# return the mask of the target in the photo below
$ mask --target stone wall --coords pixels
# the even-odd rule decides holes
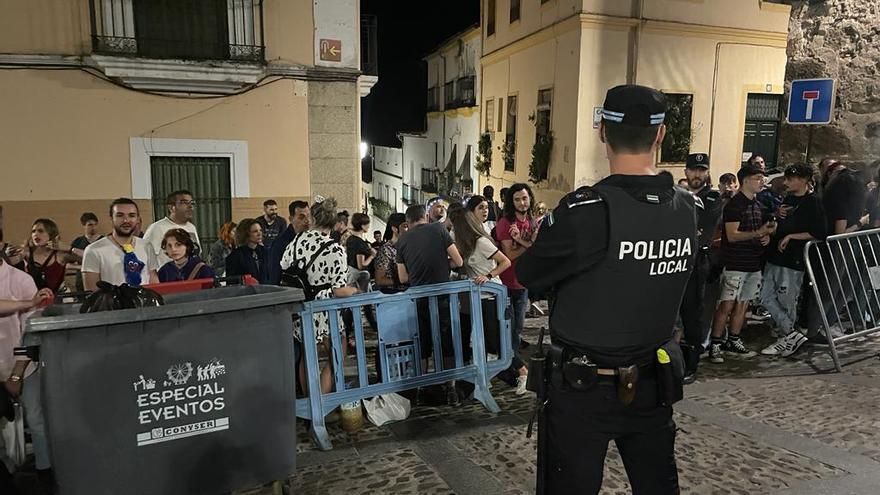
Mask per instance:
[[[788,46],[788,62],[785,80],[832,77],[837,80],[837,99],[833,124],[825,126],[814,126],[810,161],[816,161],[825,156],[834,156],[858,167],[867,165],[880,158],[880,2],[876,0],[791,0],[792,10]],[[810,126],[782,125],[780,148],[783,163],[804,159]]]
[[[361,211],[360,190],[360,168],[357,117],[358,90],[356,82],[343,82],[309,81],[308,86],[310,187],[312,196],[334,197],[337,201],[339,210],[347,210],[351,213]]]

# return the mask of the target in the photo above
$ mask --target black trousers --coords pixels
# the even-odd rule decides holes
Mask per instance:
[[[624,464],[634,495],[667,495],[679,493],[677,470],[674,454],[676,429],[672,416],[672,407],[659,407],[657,399],[658,390],[656,380],[651,377],[639,380],[635,399],[628,407],[619,401],[615,385],[610,381],[603,380],[586,392],[550,388],[546,416],[546,424],[542,430],[547,436],[545,456],[546,464],[544,493],[556,495],[599,493],[602,485],[604,462],[609,441],[614,440]]]
[[[693,271],[691,272],[681,304],[680,313],[684,330],[684,338],[688,345],[694,348],[697,361],[702,350],[702,344],[708,334],[709,325],[705,318],[706,292],[707,280],[710,269],[710,261],[707,253],[700,251],[697,255]]]

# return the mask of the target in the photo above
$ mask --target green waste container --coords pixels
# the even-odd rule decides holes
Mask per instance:
[[[62,494],[218,494],[286,478],[295,473],[295,369],[291,318],[303,299],[301,290],[269,286],[233,286],[167,296],[165,306],[79,315],[79,304],[55,305],[26,321],[25,345],[40,347],[42,400],[53,467]]]

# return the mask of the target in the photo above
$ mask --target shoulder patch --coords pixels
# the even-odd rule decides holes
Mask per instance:
[[[566,200],[568,208],[602,202],[604,201],[600,195],[593,189],[587,186],[584,186],[567,195]]]

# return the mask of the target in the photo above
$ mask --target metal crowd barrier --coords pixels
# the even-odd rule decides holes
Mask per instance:
[[[880,261],[880,229],[829,236],[825,241],[809,241],[804,249],[806,266],[817,304],[812,311],[818,310],[836,370],[840,372],[842,368],[836,347],[846,342],[863,338],[880,331]],[[832,328],[839,329],[843,334],[834,336]]]
[[[513,355],[509,320],[507,316],[508,297],[505,286],[491,283],[480,286],[470,281],[459,281],[421,287],[414,287],[398,294],[367,293],[345,298],[318,300],[304,303],[301,313],[305,370],[308,380],[308,396],[296,401],[297,417],[311,420],[313,436],[322,450],[332,449],[324,420],[325,416],[340,405],[384,394],[444,383],[454,379],[474,383],[474,397],[493,413],[500,410],[489,390],[490,379],[510,366]],[[331,348],[330,359],[335,380],[334,391],[321,394],[319,357],[315,337],[313,314],[327,311],[329,319]],[[377,312],[381,382],[369,384],[364,330],[360,308],[375,305]],[[356,342],[357,385],[347,384],[340,349],[346,342],[341,338],[339,310],[352,309],[353,330]],[[433,356],[433,370],[422,370],[416,301],[426,299],[429,308]],[[454,368],[444,369],[440,330],[440,307],[437,298],[448,298],[450,315],[449,322],[454,353]],[[485,317],[498,319],[499,333],[499,358],[488,362],[483,325]],[[471,310],[471,359],[466,362],[461,338],[462,332],[460,312],[462,294],[469,301]],[[481,293],[495,297],[494,315],[482,315]],[[394,338],[407,338],[403,345],[394,347]]]

